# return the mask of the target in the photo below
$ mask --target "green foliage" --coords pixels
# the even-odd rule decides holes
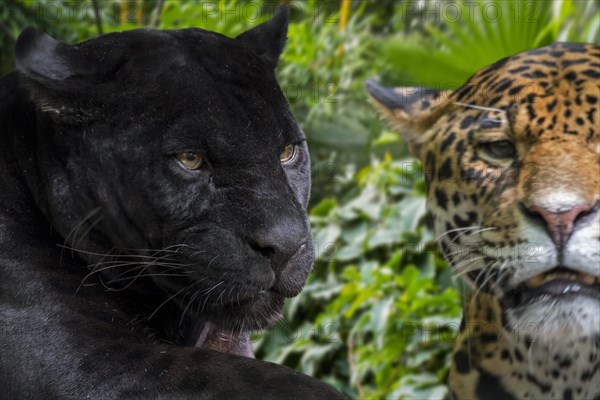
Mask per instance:
[[[562,1],[559,10],[563,25],[558,24],[554,24],[554,33],[559,41],[569,41],[595,43],[600,42],[600,5],[597,1],[577,0],[570,1]]]
[[[167,1],[162,10],[159,27],[161,29],[174,29],[192,27],[196,27],[224,34],[231,37],[235,37],[246,30],[268,20],[269,15],[262,12],[265,8],[272,11],[274,8],[266,8],[262,2],[239,1],[233,0],[217,0],[219,1],[205,2],[200,4],[195,2],[189,2]]]
[[[407,17],[422,12],[421,19],[427,21],[427,11],[437,10],[435,24],[426,24],[422,27],[426,34],[415,33],[381,41],[381,51],[389,65],[388,77],[399,84],[437,88],[457,88],[475,71],[504,57],[529,49],[547,45],[558,40],[583,41],[598,41],[599,17],[598,2],[565,0],[553,1],[524,1],[478,0],[470,2],[424,2],[421,8],[400,3],[398,7],[398,14]]]
[[[293,111],[308,136],[313,165],[313,193],[310,213],[317,254],[315,269],[301,295],[287,302],[283,321],[270,330],[256,333],[254,344],[258,357],[281,363],[335,385],[353,398],[440,399],[448,395],[444,384],[460,312],[460,294],[445,263],[436,252],[432,233],[426,225],[425,191],[420,164],[413,162],[398,135],[384,129],[366,98],[364,79],[382,76],[399,84],[457,87],[481,67],[513,53],[559,40],[597,42],[600,12],[596,1],[561,0],[544,2],[485,0],[463,3],[452,0],[430,0],[387,2],[351,2],[350,19],[344,29],[340,29],[339,1],[292,1],[292,18],[287,45],[278,69],[278,79]],[[121,10],[122,2],[98,1],[104,33],[149,26],[170,29],[197,27],[219,32],[231,37],[266,20],[278,2],[249,0],[181,1],[138,0],[136,9]],[[93,37],[99,32],[89,1],[51,0],[0,0],[0,71],[12,70],[12,47],[16,36],[27,25],[35,26],[64,41],[75,42]],[[61,8],[61,18],[51,19],[39,10],[49,6]]]

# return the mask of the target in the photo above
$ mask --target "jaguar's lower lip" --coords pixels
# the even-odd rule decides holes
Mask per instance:
[[[557,267],[545,273],[534,276],[507,293],[505,297],[511,300],[516,305],[534,301],[542,297],[549,297],[559,299],[568,296],[584,296],[600,300],[600,278],[584,273],[561,267]]]
[[[567,281],[581,284],[587,286],[593,286],[597,285],[600,289],[600,278],[590,274],[576,271],[561,267],[558,267],[542,274],[539,274],[527,280],[526,284],[528,288],[533,289],[540,287],[548,283],[552,283],[554,281]]]
[[[529,288],[525,291],[533,295],[545,295],[559,296],[572,294],[579,295],[585,295],[598,298],[600,299],[600,285],[590,285],[579,282],[566,279],[552,279],[533,288]]]

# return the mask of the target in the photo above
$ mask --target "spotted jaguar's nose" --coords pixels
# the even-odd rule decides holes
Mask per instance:
[[[594,205],[584,203],[559,212],[538,206],[524,207],[525,213],[532,218],[538,220],[545,225],[546,230],[559,250],[563,248],[576,227],[578,220],[585,215],[589,214],[591,210],[599,207],[600,201]]]

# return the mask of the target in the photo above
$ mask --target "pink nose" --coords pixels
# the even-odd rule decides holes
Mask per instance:
[[[562,248],[570,236],[574,228],[574,224],[577,218],[582,214],[590,210],[592,206],[588,204],[581,204],[569,210],[561,212],[553,212],[538,206],[533,206],[529,208],[529,211],[535,214],[539,214],[544,220],[546,224],[546,228],[556,246]]]

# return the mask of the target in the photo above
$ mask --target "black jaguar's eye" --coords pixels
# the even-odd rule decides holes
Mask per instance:
[[[202,156],[198,153],[194,152],[183,152],[177,154],[176,157],[180,164],[185,168],[189,170],[197,170],[203,166],[204,160]]]
[[[507,140],[500,140],[498,141],[483,141],[479,142],[480,148],[488,155],[496,159],[503,159],[514,158],[516,155],[516,149],[514,145],[511,141]]]
[[[280,155],[280,159],[281,163],[285,163],[290,161],[295,157],[296,151],[296,146],[292,144],[290,144],[285,147],[283,151]]]

